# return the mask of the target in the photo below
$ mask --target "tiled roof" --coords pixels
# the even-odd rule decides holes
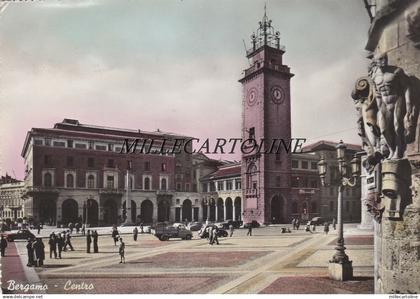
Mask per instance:
[[[325,140],[321,140],[319,141],[309,145],[307,145],[302,148],[302,152],[310,152],[326,148],[335,150],[335,148],[338,143],[338,142],[327,141]],[[359,145],[344,143],[347,148],[347,149],[355,151],[361,151],[362,147]]]
[[[227,167],[222,167],[215,171],[216,172],[211,173],[204,177],[203,178],[204,180],[209,179],[216,179],[220,178],[231,177],[240,176],[241,174],[241,165],[239,164],[236,165]]]

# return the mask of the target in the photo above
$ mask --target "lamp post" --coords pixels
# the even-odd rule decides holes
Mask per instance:
[[[360,164],[359,159],[355,156],[351,161],[351,176],[348,175],[347,170],[347,163],[345,159],[345,153],[346,147],[341,139],[340,144],[336,145],[339,174],[339,179],[337,183],[338,191],[337,216],[338,226],[338,237],[335,249],[336,251],[329,263],[329,277],[332,279],[342,281],[351,279],[353,276],[352,260],[351,262],[345,251],[343,231],[342,206],[343,206],[343,191],[345,187],[354,187],[357,183],[357,179],[360,174]],[[327,164],[323,156],[318,163],[318,169],[322,186],[326,186],[325,178],[327,171]]]

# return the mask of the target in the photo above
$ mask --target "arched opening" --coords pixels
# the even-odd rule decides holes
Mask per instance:
[[[116,201],[112,199],[107,199],[104,203],[104,208],[103,206],[104,212],[104,224],[107,225],[117,225],[118,219],[118,209]]]
[[[158,204],[158,221],[160,222],[169,221],[170,209],[170,205],[168,201],[166,200],[160,200]]]
[[[222,198],[218,198],[217,203],[217,221],[223,221],[224,219],[224,207],[223,200]]]
[[[66,179],[66,187],[69,188],[74,188],[74,176],[71,174],[67,174]]]
[[[182,204],[182,221],[192,221],[192,204],[191,200],[187,199],[185,199]]]
[[[241,199],[240,197],[236,197],[234,201],[235,215],[235,219],[233,220],[242,220],[241,207]]]
[[[131,218],[130,222],[132,223],[136,223],[136,214],[137,206],[135,202],[136,201],[131,200]],[[126,201],[124,201],[123,206],[123,218],[124,222],[127,217],[127,212]]]
[[[88,223],[91,227],[99,225],[98,224],[98,203],[93,199],[89,199],[88,198],[87,203],[84,203],[83,207],[83,221],[84,223]],[[87,219],[86,216],[86,209],[87,211]]]
[[[257,181],[257,174],[258,170],[256,165],[253,163],[252,163],[248,165],[246,176],[247,180],[246,181],[246,188],[248,189],[252,189],[256,190],[258,188]]]
[[[153,223],[153,203],[149,200],[144,200],[141,204],[141,222],[143,222],[143,224],[149,224]]]
[[[44,176],[44,186],[47,187],[51,187],[52,185],[52,175],[49,173],[45,173]]]
[[[285,220],[283,215],[284,213],[284,202],[282,198],[280,196],[276,195],[272,198],[271,205],[271,217],[272,223],[276,224],[281,223],[285,223]]]
[[[216,208],[215,201],[212,197],[212,199],[210,199],[210,210],[209,221],[215,221],[216,219],[215,214],[216,216]]]
[[[225,199],[226,213],[225,219],[228,220],[233,220],[233,203],[231,198],[229,197]]]
[[[62,222],[66,225],[71,222],[75,224],[78,220],[78,206],[77,202],[73,199],[66,199],[62,204]]]

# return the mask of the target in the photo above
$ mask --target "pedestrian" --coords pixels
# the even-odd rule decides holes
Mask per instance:
[[[68,226],[70,230],[71,235],[73,233],[74,225],[71,221],[68,225]]]
[[[137,241],[138,235],[138,230],[136,226],[133,230],[133,237],[134,241]]]
[[[209,244],[212,245],[213,245],[214,241],[214,237],[213,234],[214,232],[212,228],[210,227],[208,227],[208,232]]]
[[[299,230],[300,222],[299,218],[296,218],[295,225],[296,223],[296,230]]]
[[[92,239],[91,234],[89,229],[87,232],[87,238],[86,236],[87,244],[87,253],[90,253],[90,249],[92,241]]]
[[[218,229],[215,225],[212,230],[213,230],[213,242],[211,243],[215,243],[216,241],[217,245],[219,245],[218,236]]]
[[[233,224],[230,224],[229,228],[230,232],[230,237],[232,237],[234,231],[234,227]]]
[[[37,228],[37,234],[39,235],[41,231],[41,225],[42,224],[38,223]]]
[[[329,230],[329,224],[330,223],[326,222],[324,224],[324,231],[326,235],[328,234]]]
[[[41,238],[36,238],[35,242],[32,245],[32,247],[35,253],[35,265],[36,267],[40,267],[43,266],[43,262],[45,258],[45,254],[44,247],[45,247],[43,243]]]
[[[5,239],[3,235],[1,235],[1,245],[0,243],[1,251],[1,257],[5,257],[5,253],[8,243],[7,245],[7,240]]]
[[[48,244],[49,244],[50,258],[51,259],[53,254],[54,254],[54,258],[57,259],[57,242],[56,237],[54,233],[54,231],[50,236],[50,238]]]
[[[60,260],[62,258],[61,254],[63,250],[64,244],[64,239],[62,235],[60,234],[59,233],[56,239],[56,241],[58,252],[58,256]]]
[[[120,244],[119,249],[120,259],[120,263],[124,263],[125,265],[125,244],[122,239],[123,238],[119,238]]]
[[[114,246],[117,246],[117,242],[119,239],[119,233],[116,227],[114,225],[112,232],[112,237],[114,241]]]
[[[74,249],[71,243],[71,235],[69,231],[68,231],[65,236],[64,252],[65,251],[66,251],[67,246],[69,246],[71,251],[74,251]]]
[[[144,232],[143,227],[143,223],[140,223],[140,233],[143,234]]]
[[[305,229],[306,233],[307,232],[313,233],[312,232],[310,228],[310,222],[307,222]]]
[[[81,226],[81,225],[78,221],[75,225],[76,233],[79,234]]]
[[[293,217],[292,222],[293,230],[297,229],[296,228],[296,219],[294,218]]]
[[[82,226],[81,232],[82,230],[82,235],[85,236],[86,229],[86,225],[84,223]]]
[[[248,223],[248,229],[247,236],[252,236],[252,224],[250,223]]]
[[[332,224],[334,230],[336,230],[336,226],[337,222],[335,217],[333,217]]]
[[[92,232],[93,236],[93,243],[94,253],[98,253],[98,234],[96,230]]]
[[[28,260],[27,266],[30,267],[32,267],[34,264],[34,253],[33,246],[33,242],[31,238],[28,238],[28,241],[26,246],[27,250]]]

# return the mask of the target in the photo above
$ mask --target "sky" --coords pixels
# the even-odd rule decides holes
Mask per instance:
[[[70,0],[42,1],[10,3],[0,14],[0,175],[7,173],[23,179],[23,159],[20,155],[27,131],[34,127],[49,128],[66,118],[78,119],[82,123],[153,131],[157,129],[202,138],[232,138],[241,136],[241,115],[242,89],[239,81],[248,64],[245,54],[244,43],[249,47],[251,34],[256,30],[267,6],[267,14],[281,35],[281,44],[285,45],[284,61],[295,75],[291,80],[292,137],[308,138],[307,144],[322,139],[360,144],[356,129],[356,115],[350,94],[356,79],[367,72],[366,45],[369,20],[362,0],[211,0],[117,0]],[[238,154],[212,158],[239,159]]]

